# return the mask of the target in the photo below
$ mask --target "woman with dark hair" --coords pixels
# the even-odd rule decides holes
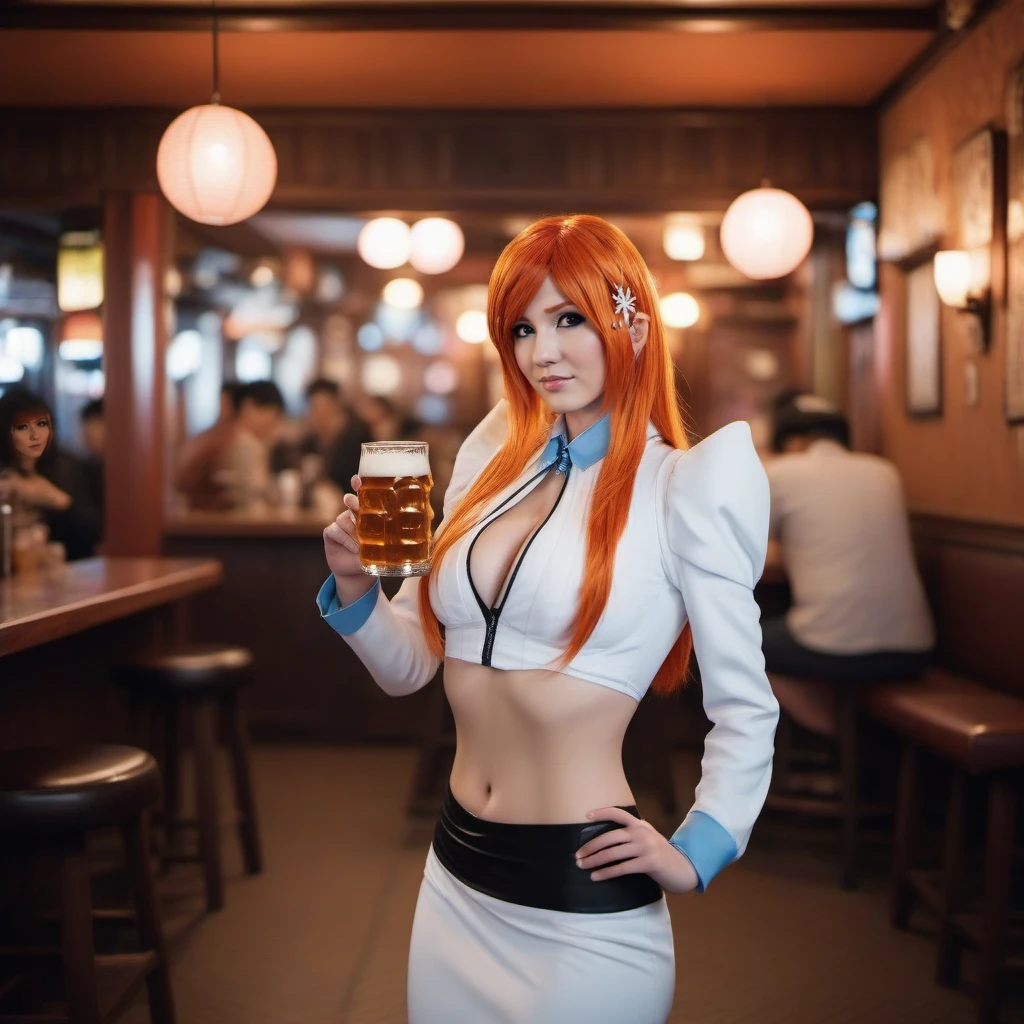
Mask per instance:
[[[69,560],[91,556],[101,535],[101,523],[98,511],[88,497],[88,490],[79,467],[74,460],[55,446],[52,411],[41,397],[25,389],[17,388],[6,391],[0,399],[0,496],[15,503],[16,526],[42,521],[49,529],[50,539],[63,544]]]

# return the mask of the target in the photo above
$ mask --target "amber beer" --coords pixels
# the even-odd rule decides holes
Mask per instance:
[[[419,442],[374,442],[361,445],[359,507],[356,527],[360,564],[364,573],[380,576],[403,576],[424,575],[429,569],[432,512],[429,499],[432,482],[429,466],[428,444]]]

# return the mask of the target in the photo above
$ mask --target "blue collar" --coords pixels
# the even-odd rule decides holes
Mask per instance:
[[[610,414],[606,414],[570,442],[566,443],[566,429],[563,417],[558,427],[560,432],[551,437],[540,457],[541,466],[545,468],[557,462],[560,463],[559,471],[563,473],[569,464],[583,470],[588,468],[603,458],[607,453],[610,443],[611,431]]]

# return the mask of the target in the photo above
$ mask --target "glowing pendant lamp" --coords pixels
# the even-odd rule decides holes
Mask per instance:
[[[766,186],[743,193],[735,199],[726,212],[721,225],[720,238],[723,251],[730,264],[750,279],[765,280],[780,278],[792,272],[807,256],[813,241],[813,221],[807,208],[792,193]]]
[[[190,108],[178,116],[167,128],[159,144],[157,158],[157,176],[161,190],[174,208],[194,221],[214,225],[233,224],[252,216],[266,204],[275,186],[277,174],[276,154],[268,136],[256,121],[241,111],[220,104],[217,11],[213,0],[213,94],[211,103]]]

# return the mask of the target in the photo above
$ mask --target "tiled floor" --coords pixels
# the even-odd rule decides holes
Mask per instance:
[[[409,750],[263,747],[256,750],[255,768],[266,862],[262,876],[244,878],[235,842],[226,838],[227,906],[220,914],[204,916],[199,869],[181,865],[161,881],[174,972],[179,1024],[400,1024],[405,1021],[404,996],[407,941],[429,830],[411,834],[403,821],[403,803],[413,763]],[[767,826],[757,832],[746,857],[719,877],[708,894],[671,897],[678,975],[673,1024],[972,1024],[974,1012],[966,995],[941,988],[932,981],[933,945],[925,930],[903,934],[888,927],[882,873],[871,873],[860,893],[845,893],[836,886],[833,858],[827,846],[784,841],[779,830]],[[694,765],[682,757],[677,765],[681,793],[694,782]],[[142,1006],[127,1014],[127,1024],[144,1024],[148,1016]],[[1024,1013],[1007,1013],[1006,1024],[1024,1020]]]

